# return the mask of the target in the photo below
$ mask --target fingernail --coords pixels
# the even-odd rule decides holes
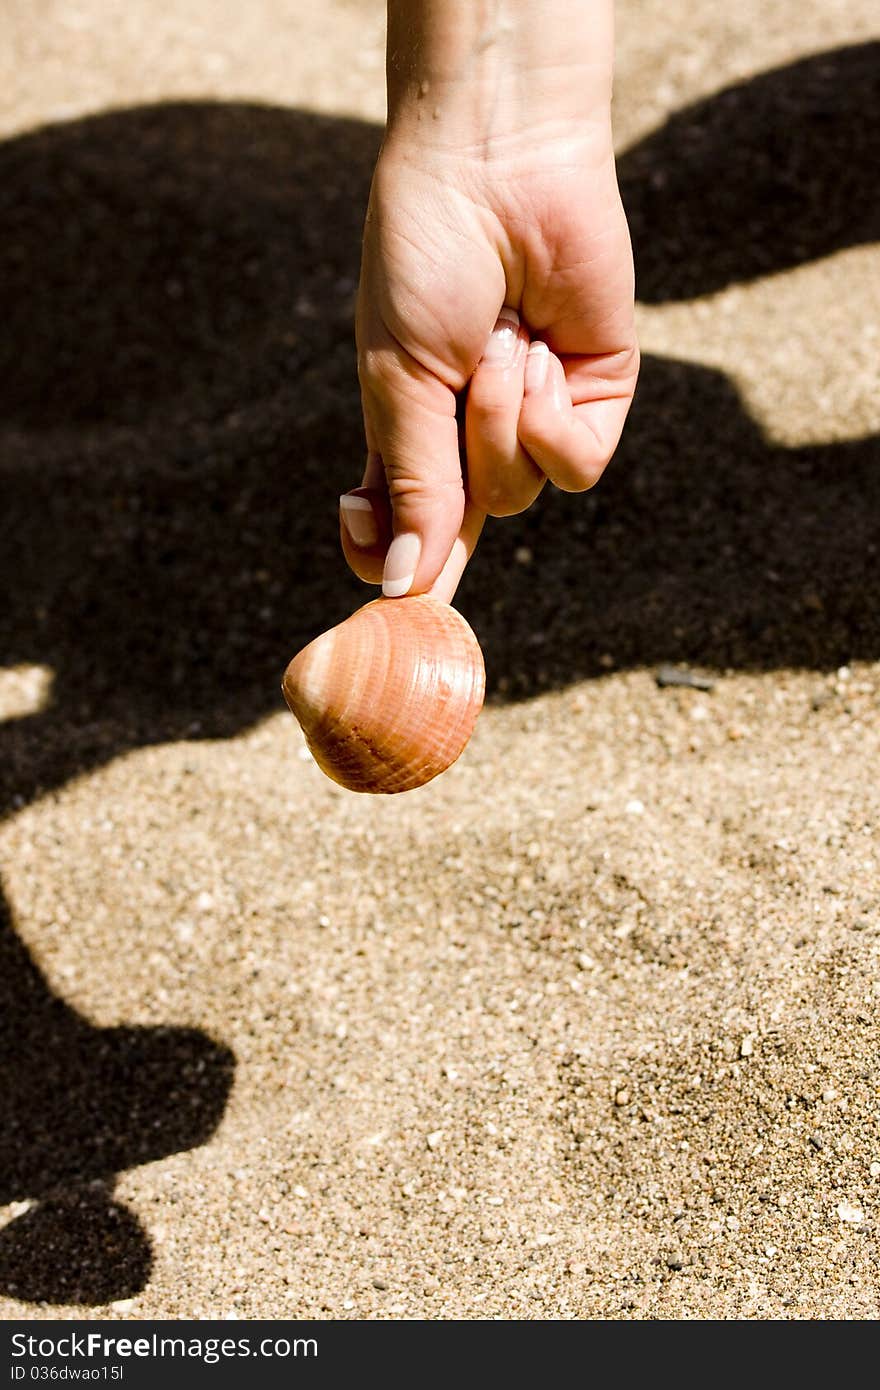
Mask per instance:
[[[379,530],[369,498],[345,494],[338,499],[343,523],[354,544],[363,548],[374,546],[379,540]]]
[[[391,598],[401,597],[407,594],[412,586],[421,551],[421,539],[416,533],[404,533],[395,537],[388,550],[385,562],[383,578],[383,596]]]
[[[527,394],[541,391],[546,383],[549,365],[549,348],[545,342],[538,340],[530,345],[527,356],[525,370],[524,387]]]
[[[513,309],[506,306],[501,309],[495,326],[485,348],[482,360],[498,366],[511,366],[515,358],[519,339],[519,314]]]

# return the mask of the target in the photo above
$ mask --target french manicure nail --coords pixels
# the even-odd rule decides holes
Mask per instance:
[[[388,550],[385,562],[383,578],[383,596],[391,598],[402,597],[408,593],[412,586],[421,551],[421,539],[416,533],[403,533],[394,538]]]
[[[538,340],[530,345],[527,356],[525,370],[524,386],[527,394],[538,392],[544,388],[547,379],[549,364],[549,348],[545,342]]]
[[[373,547],[379,539],[379,530],[369,498],[345,494],[338,499],[343,522],[348,533],[355,545],[365,548]]]
[[[515,358],[519,339],[519,316],[515,309],[505,306],[501,310],[494,328],[484,351],[482,360],[497,366],[511,366]]]

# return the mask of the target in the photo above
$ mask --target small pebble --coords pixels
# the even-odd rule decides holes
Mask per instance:
[[[657,684],[660,688],[669,687],[682,687],[694,689],[710,693],[715,687],[715,682],[711,677],[685,668],[681,668],[671,665],[663,665],[657,670],[655,678]]]
[[[861,1208],[844,1200],[837,1207],[837,1215],[839,1220],[844,1223],[855,1224],[861,1223],[864,1219],[864,1213]]]

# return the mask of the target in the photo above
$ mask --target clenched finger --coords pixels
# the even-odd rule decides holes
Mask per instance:
[[[513,515],[526,509],[536,497],[545,481],[544,475],[524,450],[518,438],[517,430],[524,389],[524,376],[529,339],[514,308],[504,306],[468,387],[465,419],[468,489],[470,496],[481,510],[493,516]]]
[[[601,475],[617,446],[632,398],[637,366],[621,371],[620,376],[593,381],[592,389],[578,393],[585,398],[573,400],[565,369],[559,358],[542,342],[534,342],[529,351],[525,372],[525,390],[518,425],[518,437],[524,448],[557,487],[566,491],[581,491],[592,487]],[[576,379],[590,370],[575,362],[572,375]]]

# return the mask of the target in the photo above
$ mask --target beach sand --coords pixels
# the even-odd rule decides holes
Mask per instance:
[[[13,4],[0,83],[0,276],[5,286],[0,437],[4,532],[0,566],[0,1314],[5,1318],[874,1319],[880,1311],[880,369],[880,54],[875,1],[744,3],[725,16],[708,0],[621,0],[615,106],[620,175],[636,252],[643,377],[617,459],[589,495],[544,494],[524,516],[490,524],[457,599],[485,649],[489,696],[472,741],[456,765],[424,789],[389,799],[347,794],[320,774],[280,696],[280,675],[297,648],[371,596],[346,570],[337,543],[337,494],[359,480],[363,454],[352,330],[361,220],[383,119],[383,6],[374,0],[151,3]]]

